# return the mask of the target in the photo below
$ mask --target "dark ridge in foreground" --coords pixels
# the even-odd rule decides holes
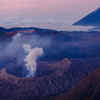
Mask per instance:
[[[57,97],[56,96],[54,100],[100,100],[100,76],[99,78],[100,74],[100,69],[96,69],[95,71],[88,75],[89,76],[85,78],[79,82],[75,88],[71,89],[72,90],[68,93],[65,93]]]

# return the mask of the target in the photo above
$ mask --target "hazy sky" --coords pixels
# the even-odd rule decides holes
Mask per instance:
[[[10,16],[21,16],[19,17],[23,16],[30,17],[32,16],[38,18],[43,18],[60,19],[67,19],[65,20],[69,19],[74,21],[79,19],[93,10],[99,7],[100,5],[100,0],[0,0],[0,16],[2,17],[7,16],[5,17]]]

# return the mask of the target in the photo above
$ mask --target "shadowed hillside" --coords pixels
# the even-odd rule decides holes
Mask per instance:
[[[79,82],[75,88],[71,89],[72,90],[68,93],[62,94],[61,96],[55,97],[55,99],[53,100],[99,100],[100,98],[100,76],[99,78],[100,74],[100,69],[96,69],[96,70],[88,75],[89,76],[85,78]]]

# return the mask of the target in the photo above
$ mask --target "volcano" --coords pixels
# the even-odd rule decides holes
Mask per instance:
[[[100,24],[100,8],[97,9],[89,14],[78,21],[73,24],[74,25],[87,26],[99,26]]]
[[[34,28],[9,28],[11,29],[0,28],[0,35],[1,33],[0,40],[0,51],[1,49],[0,56],[0,100],[52,100],[54,99],[48,99],[48,97],[58,96],[64,93],[66,94],[69,93],[70,89],[71,89],[77,85],[77,83],[85,77],[87,77],[88,73],[89,73],[96,69],[100,67],[100,32],[93,31],[85,32],[76,31],[70,32],[64,31],[60,31],[45,29],[36,28],[32,27]],[[24,59],[27,58],[28,54],[24,50],[23,46],[27,47],[27,50],[30,51],[30,47],[35,48],[43,48],[44,52],[44,55],[38,59],[37,59],[36,63],[36,67],[37,69],[34,76],[28,77],[27,76],[28,71],[26,67],[27,67]],[[40,98],[35,98],[35,97],[39,97]],[[46,99],[43,97],[47,97],[47,98]],[[83,91],[82,94],[84,94]]]

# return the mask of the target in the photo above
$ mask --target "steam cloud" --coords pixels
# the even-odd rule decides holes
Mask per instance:
[[[29,77],[34,76],[36,71],[37,66],[37,62],[36,62],[38,58],[38,57],[43,55],[43,49],[41,48],[31,48],[31,45],[29,44],[24,44],[23,47],[27,54],[28,52],[28,54],[25,58],[24,60],[26,64],[27,69],[29,72],[30,73],[26,76]]]
[[[49,48],[51,44],[51,39],[47,36],[45,36],[43,37],[36,34],[31,34],[17,33],[15,36],[10,39],[10,41],[1,41],[0,44],[0,69],[4,68],[4,66],[9,73],[13,73],[15,72],[14,76],[15,75],[18,75],[20,77],[30,76],[34,76],[36,69],[37,63],[35,62],[39,59],[37,58],[43,55],[44,57],[45,55],[45,53],[43,54],[43,48],[45,52],[45,48],[46,49]],[[46,42],[43,41],[45,40]]]

